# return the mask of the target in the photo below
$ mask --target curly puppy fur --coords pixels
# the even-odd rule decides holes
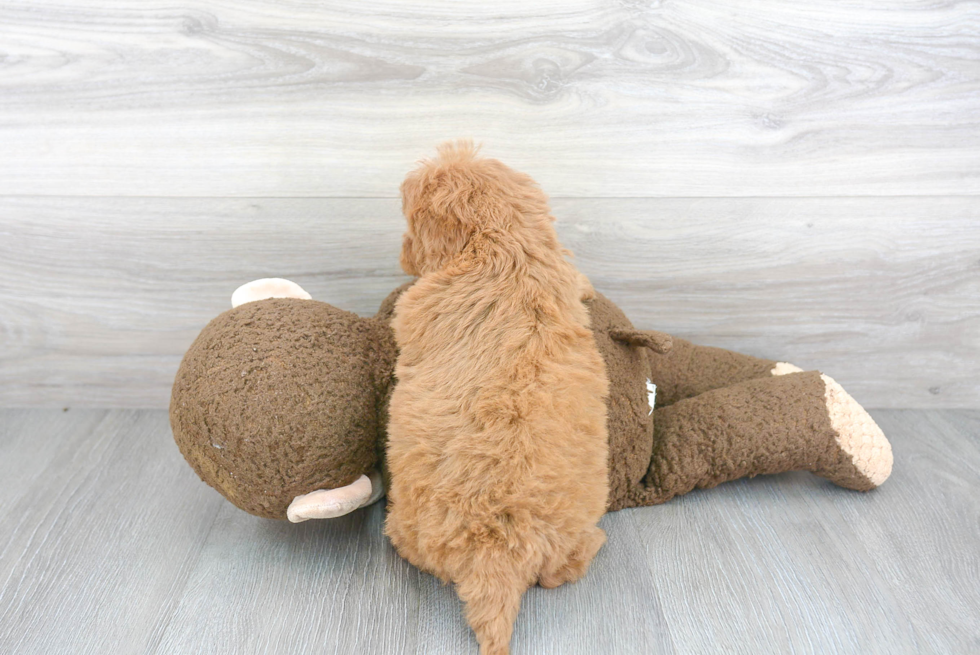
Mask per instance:
[[[588,281],[568,262],[554,230],[547,199],[531,178],[490,159],[478,159],[471,144],[444,144],[436,160],[423,162],[402,184],[403,209],[408,225],[400,260],[405,271],[422,277],[397,302],[393,325],[400,352],[390,409],[388,459],[391,474],[386,531],[399,553],[417,567],[455,584],[484,655],[506,654],[523,592],[535,582],[550,588],[582,577],[606,536],[596,524],[604,512],[608,494],[606,408],[608,385],[604,365],[588,326],[589,317],[582,301]]]

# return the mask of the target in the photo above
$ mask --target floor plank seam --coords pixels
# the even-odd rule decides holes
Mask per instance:
[[[179,581],[168,601],[169,611],[161,614],[162,620],[156,625],[151,633],[144,651],[144,655],[156,655],[166,635],[179,608],[185,592],[191,580],[191,575],[201,560],[205,546],[209,540],[218,518],[225,506],[223,501],[218,499],[212,499],[214,509],[210,524],[199,543],[200,547],[196,549],[194,558],[188,558],[179,571],[175,582]]]

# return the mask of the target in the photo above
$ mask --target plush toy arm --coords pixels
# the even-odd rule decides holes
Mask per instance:
[[[646,478],[611,503],[610,509],[659,504],[695,488],[709,488],[741,477],[798,470],[810,471],[846,488],[865,491],[881,485],[892,471],[891,445],[870,416],[832,379],[816,371],[750,380],[704,393],[655,410],[653,454]]]
[[[659,354],[665,354],[671,351],[673,340],[671,336],[665,333],[651,330],[619,329],[613,329],[609,330],[609,336],[613,339],[620,342],[642,347],[646,347]]]
[[[669,406],[677,401],[696,396],[710,390],[723,388],[747,380],[770,377],[802,370],[790,364],[758,358],[718,348],[695,345],[686,340],[674,337],[671,352],[661,357],[650,357],[651,371],[650,378],[657,386],[656,407]]]

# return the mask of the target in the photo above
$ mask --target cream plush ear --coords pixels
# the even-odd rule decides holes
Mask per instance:
[[[297,284],[289,280],[278,278],[265,278],[250,282],[241,286],[233,293],[231,301],[233,308],[246,303],[271,298],[284,298],[311,299],[311,295]]]
[[[352,483],[340,488],[314,491],[294,498],[287,510],[287,517],[293,524],[312,519],[325,519],[343,516],[357,509],[374,503],[384,495],[384,487],[382,477],[377,470],[371,470],[368,475],[362,475]]]
[[[803,372],[804,370],[788,362],[776,362],[776,363],[771,370],[771,375],[778,376],[799,372]]]

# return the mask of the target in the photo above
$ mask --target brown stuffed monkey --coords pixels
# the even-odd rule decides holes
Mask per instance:
[[[172,431],[181,452],[201,478],[238,507],[258,516],[296,521],[339,516],[378,500],[384,493],[384,451],[388,401],[394,384],[395,342],[389,326],[395,300],[407,285],[388,295],[376,316],[367,319],[314,300],[298,286],[285,280],[258,280],[235,291],[232,309],[212,320],[187,351],[174,382],[170,410]],[[679,494],[748,476],[806,469],[844,488],[867,491],[884,483],[892,468],[891,446],[872,418],[834,380],[816,371],[803,372],[794,366],[691,343],[656,332],[635,329],[616,305],[599,293],[589,302],[594,336],[605,361],[610,384],[608,403],[610,510],[664,503]]]

